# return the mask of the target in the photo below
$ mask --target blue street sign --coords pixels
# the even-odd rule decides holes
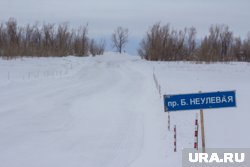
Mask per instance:
[[[236,107],[236,98],[235,91],[225,91],[221,92],[215,92],[203,93],[189,94],[169,95],[164,95],[164,101],[165,111],[174,111],[185,110],[204,109],[218,108],[231,107]]]

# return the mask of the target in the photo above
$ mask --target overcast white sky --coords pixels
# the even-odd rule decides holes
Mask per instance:
[[[146,32],[154,23],[159,22],[163,24],[170,23],[174,28],[181,29],[192,26],[196,27],[198,32],[197,36],[201,37],[207,34],[209,26],[212,24],[227,24],[235,34],[235,35],[245,37],[250,30],[250,24],[249,20],[250,16],[250,0],[0,0],[0,21],[6,21],[8,18],[12,17],[16,18],[19,24],[34,23],[34,21],[56,23],[69,22],[71,26],[85,25],[87,22],[89,26],[89,36],[92,37],[110,36],[114,29],[118,26],[122,26],[129,29],[131,40],[141,39]]]

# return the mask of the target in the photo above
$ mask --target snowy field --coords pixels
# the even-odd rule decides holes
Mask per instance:
[[[8,61],[0,59],[0,167],[167,167],[181,167],[181,149],[186,148],[192,148],[194,140],[194,123],[196,111],[181,111],[170,113],[171,119],[171,132],[167,128],[167,114],[163,110],[163,101],[158,92],[153,77],[153,70],[164,94],[173,94],[231,90],[236,90],[237,108],[204,110],[205,120],[206,144],[207,148],[250,148],[250,136],[249,132],[250,122],[250,110],[248,106],[250,97],[250,64],[246,63],[210,64],[205,64],[166,62],[148,62],[135,56],[119,55],[112,53],[106,53],[105,56],[79,58],[75,57],[57,58],[25,58]],[[177,153],[173,152],[173,125],[177,125]]]

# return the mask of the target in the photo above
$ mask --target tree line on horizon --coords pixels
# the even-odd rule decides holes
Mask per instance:
[[[138,53],[143,59],[154,61],[201,61],[210,62],[243,61],[250,62],[250,32],[244,40],[239,37],[235,37],[233,33],[227,25],[212,25],[209,29],[209,34],[200,40],[196,38],[197,31],[194,27],[188,28],[184,28],[184,30],[178,30],[171,28],[169,24],[163,26],[159,23],[155,23],[149,30],[141,41],[138,49]],[[46,57],[56,57],[72,55],[78,56],[97,55],[101,55],[104,53],[106,44],[104,40],[97,41],[88,37],[88,25],[82,26],[76,29],[70,29],[69,24],[58,24],[60,25],[48,24],[38,25],[38,24],[22,26],[18,26],[17,22],[14,18],[10,18],[6,23],[0,23],[0,57],[11,59],[17,57],[26,57],[28,56],[37,57],[41,56]],[[122,53],[124,48],[128,41],[128,29],[122,27],[118,27],[111,36],[111,40],[113,47],[117,52]]]
[[[138,50],[138,54],[143,58],[147,60],[159,61],[193,61],[216,62],[241,61],[250,62],[250,31],[247,36],[243,41],[240,37],[235,37],[232,32],[227,25],[212,25],[209,29],[209,34],[199,41],[196,39],[197,30],[193,27],[182,30],[171,29],[169,24],[162,26],[158,23],[153,25],[141,42]]]
[[[40,27],[38,24],[22,26],[18,26],[17,22],[14,18],[10,18],[6,23],[0,23],[0,56],[10,59],[15,57],[19,57],[28,56],[37,57],[41,56],[46,57],[50,56],[58,57],[70,55],[80,56],[93,55],[99,55],[104,53],[105,47],[105,41],[103,40],[97,42],[93,39],[91,39],[87,36],[88,32],[88,25],[82,26],[76,29],[72,29],[66,24],[60,24],[56,26],[53,24],[44,24]]]

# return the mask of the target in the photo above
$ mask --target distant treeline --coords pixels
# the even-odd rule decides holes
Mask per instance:
[[[250,32],[246,38],[235,37],[233,33],[227,25],[212,25],[209,29],[209,34],[199,41],[196,36],[197,32],[194,27],[178,30],[171,28],[169,24],[163,26],[159,23],[156,23],[146,34],[139,45],[138,53],[141,57],[148,60],[175,61],[197,61],[214,62],[219,61],[223,62],[228,61],[245,61],[250,62]],[[76,29],[72,29],[66,24],[61,24],[57,25],[51,24],[46,24],[40,25],[38,24],[22,26],[18,26],[17,22],[14,18],[10,18],[6,23],[0,23],[0,57],[10,58],[26,56],[62,56],[73,55],[77,56],[96,55],[101,55],[105,50],[105,41],[103,40],[96,42],[95,40],[88,37],[88,25],[82,26]],[[112,34],[112,42],[116,49],[121,52],[128,40],[128,30],[120,27]]]
[[[0,56],[7,58],[19,57],[26,56],[65,56],[70,55],[81,56],[85,56],[90,54],[95,55],[103,54],[105,47],[105,41],[101,41],[97,44],[93,39],[89,39],[87,35],[88,31],[87,26],[82,26],[77,29],[70,29],[67,24],[61,24],[56,26],[53,24],[44,24],[40,27],[38,24],[22,26],[18,26],[16,19],[11,18],[5,23],[0,23]]]
[[[245,61],[250,62],[250,34],[243,40],[239,37],[235,37],[232,32],[227,25],[214,25],[209,28],[209,34],[205,36],[202,40],[198,41],[196,37],[196,29],[193,27],[178,31],[170,28],[170,25],[161,26],[160,24],[155,24],[147,33],[143,40],[141,41],[140,46],[138,50],[138,54],[143,58],[150,60],[175,61],[197,61],[214,62],[219,61],[223,62],[228,61]]]

